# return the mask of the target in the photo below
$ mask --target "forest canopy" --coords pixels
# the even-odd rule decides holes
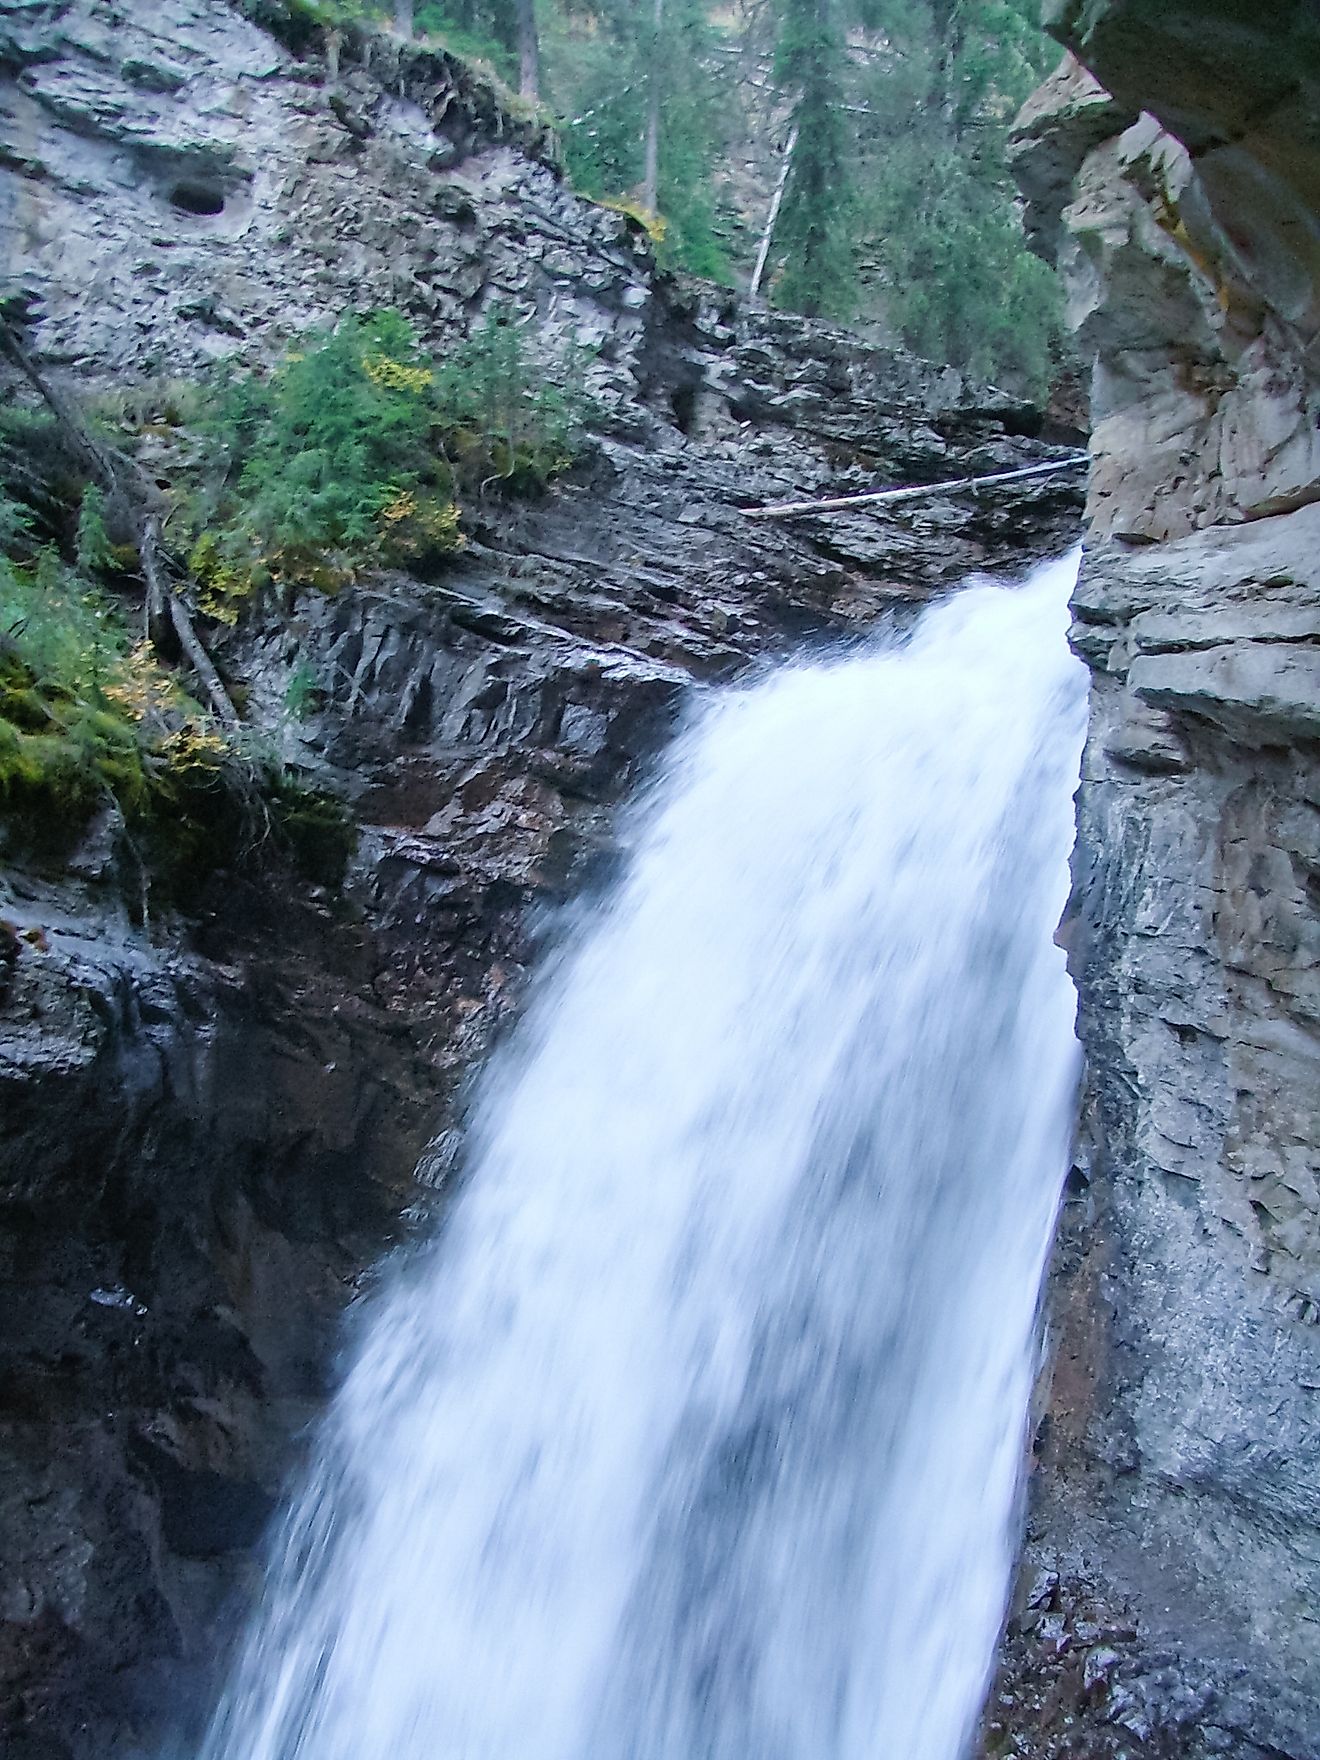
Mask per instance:
[[[582,194],[634,211],[650,228],[663,262],[752,291],[785,309],[866,326],[923,354],[1020,389],[1041,393],[1057,370],[1061,346],[1060,300],[1054,273],[1026,250],[1006,154],[1008,131],[1018,107],[1058,56],[1039,24],[1040,0],[443,0],[322,0],[326,11],[365,16],[485,61],[557,125],[573,184]]]

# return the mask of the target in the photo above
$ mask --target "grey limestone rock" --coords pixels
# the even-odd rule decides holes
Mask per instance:
[[[1087,1060],[1081,1135],[1055,1253],[1023,1572],[1001,1657],[999,1683],[1019,1708],[1010,1732],[1022,1756],[1308,1757],[1320,1751],[1320,904],[1320,358],[1316,357],[1320,46],[1310,9],[1128,0],[1055,0],[1052,24],[1075,57],[1022,115],[1019,161],[1038,239],[1058,249],[1079,338],[1094,363],[1090,534],[1074,605],[1073,645],[1092,670],[1092,713],[1079,802],[1074,898],[1065,927]],[[1035,1585],[1050,1578],[1066,1631],[1099,1630],[1079,1667],[1041,1637]]]

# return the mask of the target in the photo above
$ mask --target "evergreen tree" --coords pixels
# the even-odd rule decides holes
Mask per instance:
[[[1021,103],[1053,60],[1056,51],[1036,26],[1034,0],[869,0],[867,21],[875,33],[876,51],[853,88],[859,108],[857,237],[863,269],[871,274],[879,310],[915,351],[1030,390],[1045,388],[1063,334],[1057,280],[1025,247],[1006,150],[1008,128]]]
[[[644,215],[663,261],[717,279],[750,281],[775,179],[764,163],[769,141],[792,142],[762,283],[778,306],[835,319],[854,318],[888,330],[918,352],[1019,389],[1042,391],[1062,351],[1060,300],[1055,277],[1026,250],[1005,151],[1011,118],[1057,54],[1038,23],[1040,0],[742,0],[732,14],[725,0],[412,0],[414,32],[489,61],[530,100],[544,96],[559,118],[570,176],[579,191]],[[409,0],[316,0],[321,7],[405,27]]]
[[[773,286],[776,303],[812,316],[848,317],[856,304],[856,275],[851,237],[853,195],[849,170],[849,133],[841,103],[845,87],[844,38],[835,0],[783,0],[783,14],[775,65],[776,80],[793,96],[792,122],[795,144],[778,224],[777,250],[784,264]]]
[[[595,4],[555,8],[547,35],[546,57],[551,96],[566,113],[563,129],[568,164],[576,187],[597,198],[635,203],[637,210],[658,221],[662,259],[714,279],[729,279],[728,265],[715,235],[712,172],[723,140],[720,122],[722,91],[706,0],[595,0]]]

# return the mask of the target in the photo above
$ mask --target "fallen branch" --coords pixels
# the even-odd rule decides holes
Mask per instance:
[[[215,716],[227,729],[236,730],[240,725],[239,717],[183,601],[162,579],[159,523],[154,513],[145,519],[140,530],[139,551],[147,584],[146,625],[149,638],[156,644],[155,621],[166,610],[179,645],[201,684]]]
[[[991,486],[1084,468],[1089,461],[1087,453],[1078,452],[1063,460],[980,476],[971,476],[931,484],[888,489],[818,500],[774,504],[742,510],[747,518],[782,518],[847,510],[852,508],[887,504],[954,493],[985,486]]]
[[[78,411],[45,379],[6,320],[0,317],[0,350],[25,376],[53,414],[77,459],[122,513],[131,530],[141,566],[145,590],[144,621],[147,637],[157,649],[167,621],[202,687],[218,720],[229,729],[238,729],[241,720],[207,651],[198,634],[187,606],[167,580],[167,558],[160,537],[159,495],[134,460],[95,439]]]

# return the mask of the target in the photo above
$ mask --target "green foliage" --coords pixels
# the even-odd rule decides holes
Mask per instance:
[[[152,809],[138,828],[139,843],[150,863],[157,886],[170,898],[187,900],[218,867],[254,868],[272,856],[287,858],[304,878],[324,885],[339,886],[357,841],[356,827],[343,804],[326,793],[301,784],[250,742],[227,740],[197,723],[188,723],[159,742],[153,774]]]
[[[484,63],[508,84],[516,83],[516,12],[513,0],[416,0],[413,16],[414,36],[436,44],[465,59]],[[299,53],[330,29],[358,23],[372,30],[390,29],[394,18],[394,0],[235,0],[240,9]]]
[[[197,535],[188,560],[208,614],[230,622],[266,580],[333,590],[361,566],[393,564],[424,572],[441,564],[462,544],[456,496],[461,493],[536,493],[571,463],[579,441],[582,402],[569,367],[544,377],[525,351],[521,329],[499,309],[441,364],[424,357],[407,322],[393,310],[343,318],[334,330],[305,337],[271,376],[231,376],[218,391],[208,429],[229,463],[220,492],[199,499],[189,515]]]
[[[848,157],[849,142],[839,101],[844,87],[845,53],[842,26],[834,0],[784,0],[781,31],[776,54],[776,78],[794,96],[792,119],[796,142],[776,240],[784,262],[774,287],[776,302],[811,316],[850,317],[857,293],[852,241],[853,195]]]
[[[660,108],[658,167],[658,255],[661,262],[728,284],[733,275],[718,233],[713,171],[726,145],[732,95],[718,56],[718,35],[703,0],[664,0],[658,30],[652,0],[624,4],[603,0],[595,6],[555,6],[546,10],[542,42],[548,95],[559,112],[565,156],[574,187],[587,196],[621,204],[641,198],[648,107],[653,91]]]
[[[79,510],[76,538],[76,558],[79,569],[89,572],[98,572],[112,565],[114,558],[113,549],[104,523],[105,499],[102,490],[95,484],[89,484],[84,491]]]
[[[285,712],[292,718],[300,721],[310,714],[320,694],[320,688],[315,670],[305,659],[301,659],[294,667],[287,682],[283,699]]]
[[[582,423],[588,407],[576,361],[559,362],[554,378],[539,372],[528,354],[522,328],[508,309],[493,307],[476,331],[435,370],[434,405],[446,451],[462,487],[480,488],[496,482],[513,494],[537,493],[572,463],[581,442]]]
[[[30,566],[0,557],[0,806],[30,822],[43,816],[60,829],[76,828],[101,801],[113,796],[128,817],[140,815],[150,794],[145,752],[133,720],[115,696],[129,687],[130,671],[126,641],[113,610],[103,596],[63,566],[53,551],[43,549]]]
[[[869,0],[869,19],[887,46],[852,87],[865,113],[858,131],[858,235],[861,252],[878,271],[881,308],[912,348],[928,356],[1037,393],[1043,392],[1062,343],[1061,303],[1056,277],[1025,249],[1006,152],[1007,130],[1017,109],[1058,53],[1038,27],[1038,6],[1030,0]]]
[[[51,546],[32,547],[29,515],[0,491],[0,819],[8,844],[53,857],[62,856],[97,809],[114,804],[158,894],[184,902],[217,866],[255,861],[268,851],[283,854],[309,876],[330,883],[340,876],[354,839],[350,820],[340,804],[291,780],[269,757],[216,730],[143,646],[132,646],[112,598],[88,572],[103,563],[100,501],[89,487],[83,490],[78,521],[79,566],[69,567]]]
[[[339,886],[358,842],[357,828],[341,802],[322,791],[305,787],[286,775],[277,780],[272,793],[272,823],[275,834],[290,853],[299,872],[310,881],[332,887]]]
[[[296,54],[305,53],[327,28],[339,23],[345,10],[337,0],[234,0],[235,8],[253,22],[267,31]],[[359,12],[360,8],[350,7],[351,12]]]
[[[1063,352],[1060,297],[1054,275],[1027,252],[1005,151],[1011,117],[1058,53],[1039,26],[1040,0],[740,0],[659,0],[622,0],[538,0],[544,101],[558,119],[567,169],[579,192],[629,213],[652,205],[643,175],[650,118],[657,116],[658,178],[648,225],[660,262],[729,284],[749,274],[769,192],[748,195],[746,164],[797,124],[797,144],[771,253],[767,292],[777,305],[809,314],[881,323],[921,353],[1033,393],[1042,393]],[[518,0],[416,0],[415,31],[515,81],[518,40]],[[289,12],[286,35],[353,19],[390,29],[394,0],[239,0]]]
[[[1053,275],[1026,251],[1005,150],[1011,117],[1058,53],[1039,26],[1039,0],[750,0],[734,13],[714,0],[664,0],[657,32],[653,0],[542,0],[547,94],[560,116],[570,174],[579,191],[621,205],[639,200],[649,99],[660,92],[659,203],[663,229],[660,258],[719,280],[733,278],[726,242],[743,230],[741,273],[749,273],[769,191],[734,221],[726,192],[740,189],[749,145],[796,131],[796,145],[771,252],[768,291],[775,304],[814,315],[880,321],[921,352],[1026,390],[1042,392],[1061,349],[1060,303]]]
[[[42,549],[32,564],[23,567],[7,558],[0,558],[0,639],[51,695],[65,699],[94,701],[106,683],[115,677],[125,650],[125,638],[115,612],[104,595],[63,566],[54,550]]]
[[[331,333],[309,337],[267,380],[251,375],[231,380],[222,396],[216,427],[230,452],[233,486],[231,516],[212,537],[214,579],[226,568],[258,579],[264,570],[281,580],[327,584],[327,576],[380,552],[382,512],[401,492],[447,492],[449,474],[431,446],[432,418],[427,394],[433,374],[420,360],[410,329],[398,314],[386,312],[366,318],[346,317]],[[231,598],[241,585],[236,577],[224,586]]]
[[[910,347],[926,357],[960,366],[976,375],[1042,393],[1049,382],[1061,333],[1060,297],[1056,276],[1023,248],[1019,220],[1009,195],[992,181],[964,174],[952,149],[921,151],[912,143],[910,178],[871,189],[868,218],[881,242],[877,250],[884,270],[886,311]]]
[[[414,23],[418,35],[436,41],[457,56],[486,63],[508,84],[515,85],[517,77],[515,50],[516,26],[512,1],[482,4],[453,0],[447,6],[424,0],[416,7]]]
[[[31,516],[24,506],[0,489],[0,552],[7,554],[20,542],[28,537],[31,527]]]

